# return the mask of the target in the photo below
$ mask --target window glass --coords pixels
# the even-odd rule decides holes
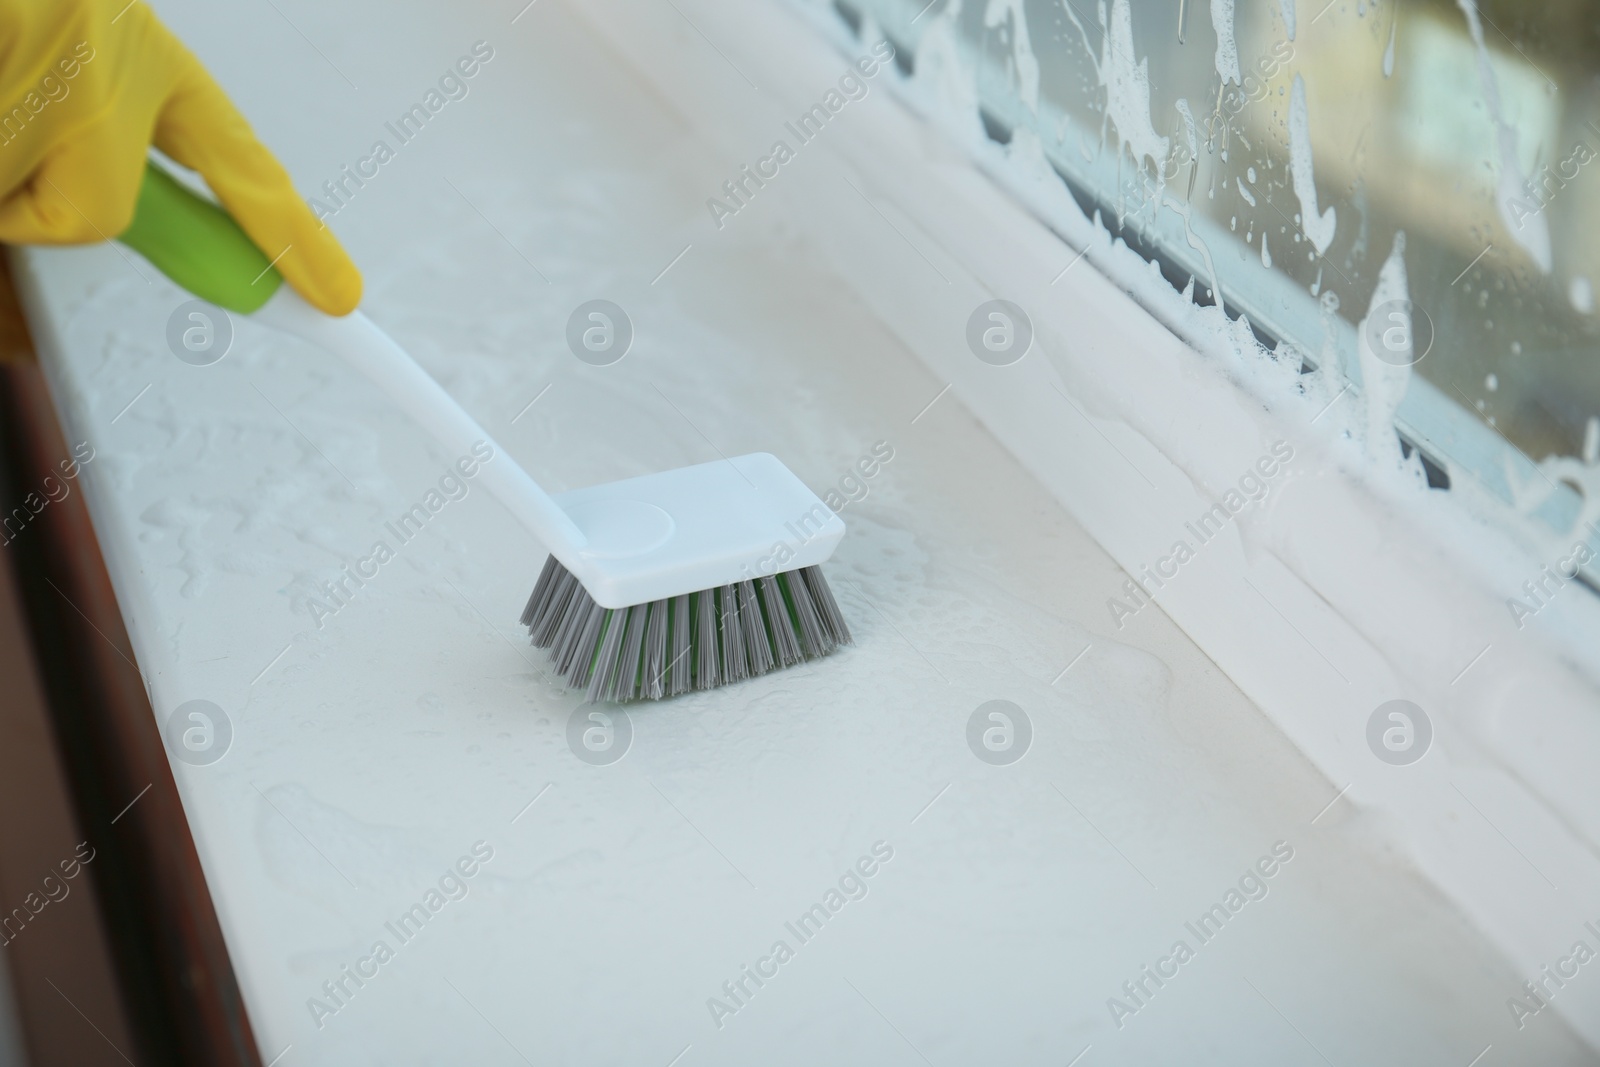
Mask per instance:
[[[1169,0],[835,0],[833,7],[860,32],[883,33],[910,57],[934,34],[949,34],[971,75],[985,131],[1003,144],[1027,130],[1083,208],[1161,269],[1180,292],[1193,280],[1192,300],[1244,315],[1267,346],[1291,345],[1308,368],[1331,367],[1354,390],[1393,388],[1401,398],[1395,422],[1404,452],[1418,450],[1433,487],[1471,488],[1559,532],[1600,517],[1600,354],[1600,20],[1583,0],[1529,4],[1511,0]]]

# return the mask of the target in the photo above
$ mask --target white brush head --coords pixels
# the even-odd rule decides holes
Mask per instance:
[[[762,452],[583,488],[554,496],[556,502],[587,537],[587,545],[572,558],[558,550],[555,554],[600,606],[619,609],[819,564],[829,558],[845,531],[844,523],[776,457]]]

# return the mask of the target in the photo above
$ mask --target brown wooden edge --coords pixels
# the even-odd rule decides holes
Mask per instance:
[[[125,1067],[125,1050],[135,1048],[118,981],[114,957],[98,903],[93,846],[80,826],[32,646],[31,630],[8,554],[0,548],[0,677],[5,683],[0,705],[0,832],[0,959],[10,980],[11,1002],[3,1007],[15,1041],[0,1041],[0,1062],[26,1067]],[[12,498],[4,469],[0,467],[0,502]]]
[[[95,887],[116,960],[123,1000],[133,1027],[139,1065],[195,1065],[199,1067],[260,1067],[261,1060],[149,699],[81,491],[74,491],[42,507],[4,549],[17,580],[32,632],[32,647],[53,719],[55,738],[67,768],[79,823],[96,848]],[[49,477],[62,482],[61,462],[74,458],[58,424],[48,387],[34,359],[0,359],[0,485],[9,484],[13,498],[2,501],[6,516]],[[0,255],[0,320],[17,303],[4,255]],[[12,350],[27,332],[20,319],[0,326],[0,336]]]

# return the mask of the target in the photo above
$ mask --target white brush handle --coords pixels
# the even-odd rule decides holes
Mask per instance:
[[[569,569],[573,569],[588,540],[571,518],[449,394],[379,327],[359,311],[337,318],[314,309],[285,283],[252,318],[307,340],[338,355],[384,391],[409,416],[455,456],[470,455],[473,444],[486,443],[496,451],[495,460],[481,465],[475,477]]]

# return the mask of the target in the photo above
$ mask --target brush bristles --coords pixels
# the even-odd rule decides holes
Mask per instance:
[[[548,558],[521,618],[534,646],[550,650],[552,665],[572,688],[585,690],[587,702],[619,702],[675,696],[749,678],[828,654],[852,638],[819,566],[815,566],[626,608],[606,609],[597,605],[574,576],[553,557]]]

